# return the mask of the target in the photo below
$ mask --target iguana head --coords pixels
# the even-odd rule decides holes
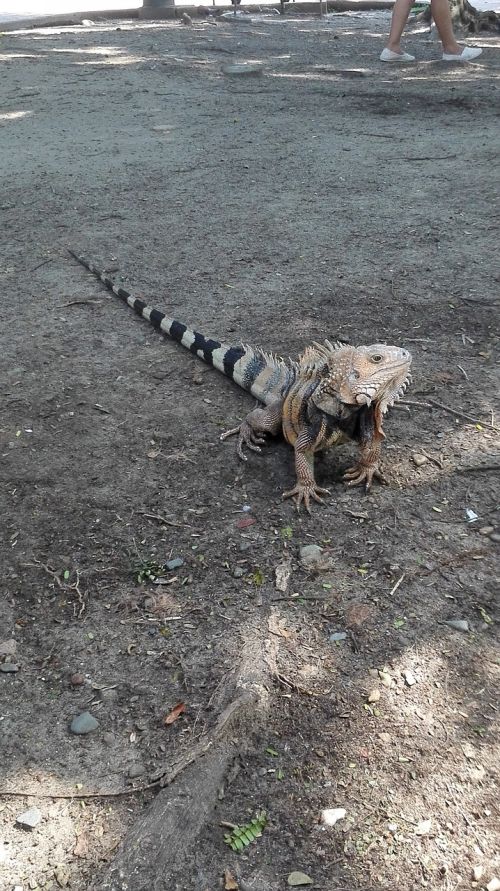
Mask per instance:
[[[407,350],[394,346],[383,344],[356,347],[326,344],[331,350],[325,349],[323,355],[323,364],[320,371],[322,380],[312,396],[315,406],[328,413],[328,402],[333,399],[346,405],[359,406],[376,404],[379,416],[384,414],[404,392],[410,380],[411,355]]]

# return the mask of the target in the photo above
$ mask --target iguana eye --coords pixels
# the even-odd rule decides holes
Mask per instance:
[[[377,354],[371,356],[371,361],[375,363],[377,363],[381,362],[383,358],[381,355]]]

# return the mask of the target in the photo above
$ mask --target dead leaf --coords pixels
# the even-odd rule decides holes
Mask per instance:
[[[164,719],[163,723],[166,725],[170,725],[174,723],[179,717],[182,714],[186,711],[186,707],[183,702],[178,703]]]
[[[252,517],[246,517],[237,521],[236,526],[239,529],[243,529],[248,527],[256,523],[256,519]]]
[[[224,874],[224,887],[225,891],[238,891],[238,886],[237,882],[232,874],[229,869],[225,869]]]

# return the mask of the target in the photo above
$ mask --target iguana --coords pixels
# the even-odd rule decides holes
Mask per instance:
[[[317,485],[314,476],[314,453],[348,441],[356,441],[360,450],[359,462],[345,472],[344,478],[350,486],[364,483],[368,491],[374,477],[384,481],[378,465],[383,434],[382,426],[383,416],[404,391],[410,380],[411,355],[406,349],[383,344],[355,347],[338,342],[312,343],[297,360],[285,360],[248,345],[230,345],[208,338],[130,294],[82,256],[70,250],[71,255],[116,295],[160,331],[169,336],[249,392],[265,406],[252,410],[240,425],[222,434],[221,439],[237,434],[237,455],[247,461],[243,447],[260,453],[266,434],[277,435],[281,430],[287,442],[293,446],[295,454],[296,486],[283,494],[284,498],[294,498],[297,508],[303,503],[309,512],[311,499],[324,504],[322,497],[328,490]]]

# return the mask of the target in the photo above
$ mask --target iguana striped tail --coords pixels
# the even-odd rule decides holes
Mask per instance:
[[[158,330],[175,340],[192,353],[219,371],[264,404],[267,404],[285,396],[296,377],[296,365],[291,360],[287,361],[266,353],[260,349],[241,344],[232,346],[207,337],[175,319],[169,317],[159,310],[151,307],[139,298],[135,297],[115,282],[83,256],[71,250],[68,252],[83,266],[103,283],[106,287]]]

